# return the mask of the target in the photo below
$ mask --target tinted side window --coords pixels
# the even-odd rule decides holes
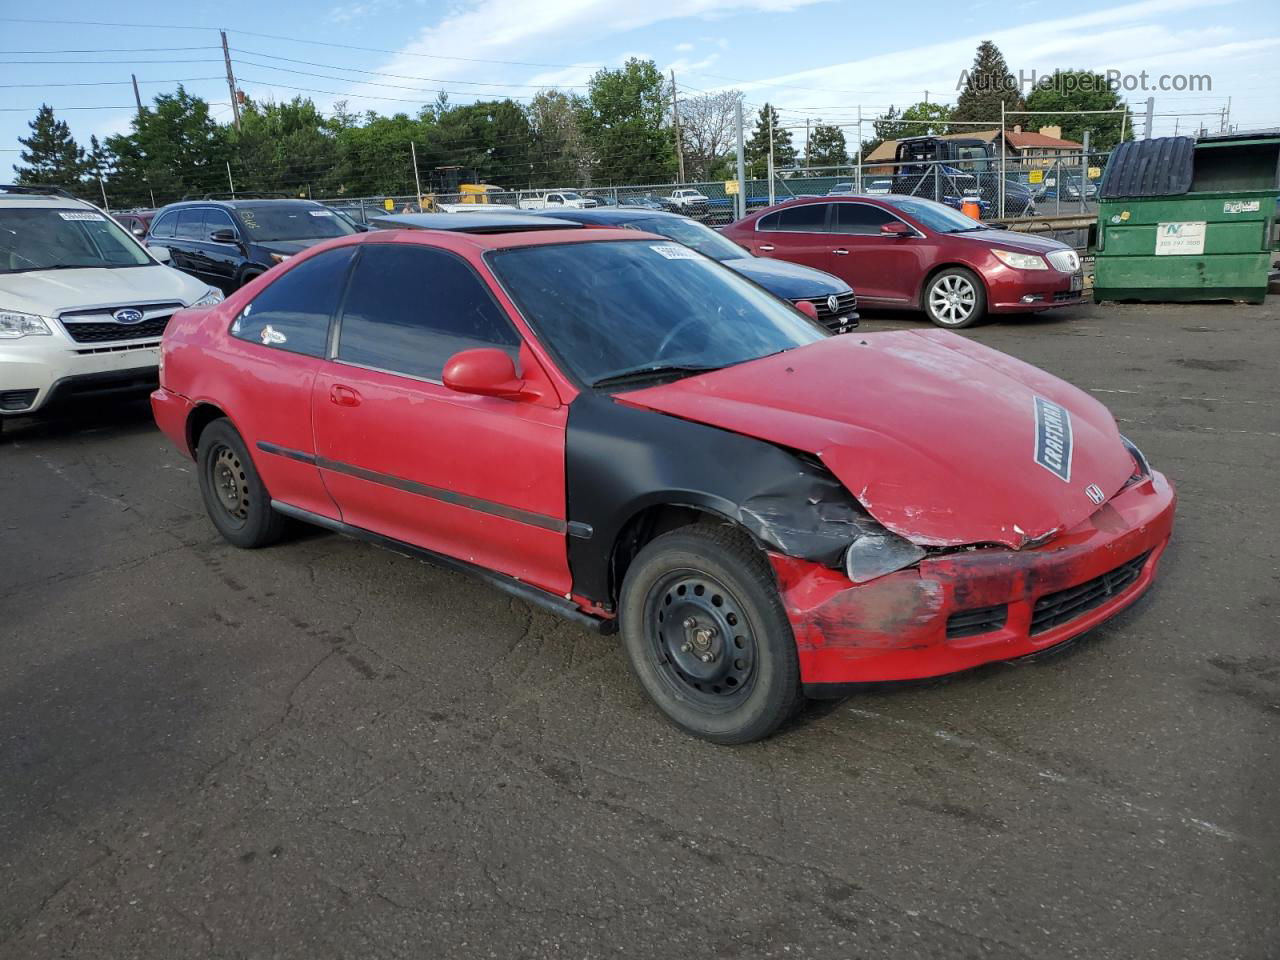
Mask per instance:
[[[883,209],[862,203],[842,203],[836,205],[836,218],[833,227],[835,233],[862,235],[878,235],[882,224],[897,220],[897,218]]]
[[[787,232],[821,232],[825,230],[825,223],[828,204],[806,204],[779,211],[776,215],[778,219],[772,229]]]
[[[152,235],[156,237],[173,237],[178,215],[174,212],[170,212],[161,217],[152,230]]]
[[[200,209],[184,210],[179,212],[177,221],[176,238],[187,239],[199,240],[204,238],[204,230],[203,225],[204,211]]]
[[[210,236],[214,231],[225,229],[235,230],[235,224],[227,213],[220,209],[212,208],[205,211],[204,224],[205,237]]]
[[[280,349],[318,357],[325,355],[331,318],[336,311],[347,277],[347,270],[355,251],[349,247],[320,254],[283,273],[250,303],[233,325],[231,331],[234,336]]]
[[[521,340],[479,277],[464,261],[449,253],[416,246],[392,244],[365,244],[353,274],[341,318],[337,359],[408,376],[439,380],[447,360],[461,350],[477,347],[500,347],[515,355]]]

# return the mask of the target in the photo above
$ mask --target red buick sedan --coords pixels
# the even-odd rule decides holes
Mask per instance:
[[[286,518],[299,519],[481,576],[510,594],[605,633],[618,628],[635,676],[659,707],[682,728],[718,743],[739,743],[767,736],[807,697],[839,696],[853,683],[932,676],[1034,653],[1077,636],[1128,606],[1151,584],[1173,523],[1174,493],[1096,399],[1045,372],[946,331],[902,331],[840,336],[722,265],[666,238],[523,217],[477,216],[473,234],[443,214],[452,228],[390,230],[344,237],[303,252],[214,306],[179,311],[164,334],[160,388],[151,396],[156,421],[176,446],[195,461],[200,491],[213,524],[232,545],[261,548],[281,538]],[[431,637],[430,609],[421,610],[424,641]]]
[[[798,199],[757,212],[722,229],[725,235],[757,255],[777,258],[830,272],[852,285],[864,306],[924,311],[935,324],[952,330],[970,326],[987,314],[1038,311],[1081,303],[1084,296],[1079,256],[1070,246],[1049,238],[991,228],[943,204],[918,197],[887,195]]]

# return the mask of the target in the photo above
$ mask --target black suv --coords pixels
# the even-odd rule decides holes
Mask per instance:
[[[146,240],[147,247],[168,249],[171,265],[230,293],[293,254],[328,239],[351,234],[358,229],[350,220],[319,203],[300,199],[209,199],[168,204],[154,216]]]

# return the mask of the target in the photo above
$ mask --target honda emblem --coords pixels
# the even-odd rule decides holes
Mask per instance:
[[[1101,505],[1105,499],[1105,495],[1102,489],[1097,484],[1091,484],[1086,487],[1085,491],[1090,500],[1096,505]]]

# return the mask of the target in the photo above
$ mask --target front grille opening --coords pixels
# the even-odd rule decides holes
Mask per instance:
[[[97,343],[161,338],[171,316],[161,316],[148,319],[136,324],[120,324],[113,321],[103,322],[64,322],[63,327],[76,343]]]
[[[0,410],[9,411],[20,411],[31,407],[35,400],[38,391],[34,389],[27,390],[16,390],[0,391]]]
[[[831,310],[826,297],[822,297],[810,300],[818,314],[817,321],[832,332],[839,332],[843,329],[851,329],[847,325],[842,328],[839,320],[850,315],[856,310],[857,302],[856,294],[850,291],[844,294],[838,295],[839,304],[835,311]]]
[[[1149,551],[1098,577],[1077,586],[1043,596],[1036,601],[1033,610],[1030,632],[1033,636],[1068,622],[1101,605],[1123,592],[1138,579],[1150,554]]]
[[[946,626],[946,638],[953,639],[975,636],[1002,629],[1006,625],[1008,616],[1008,605],[1000,605],[974,609],[953,613],[948,619]]]

